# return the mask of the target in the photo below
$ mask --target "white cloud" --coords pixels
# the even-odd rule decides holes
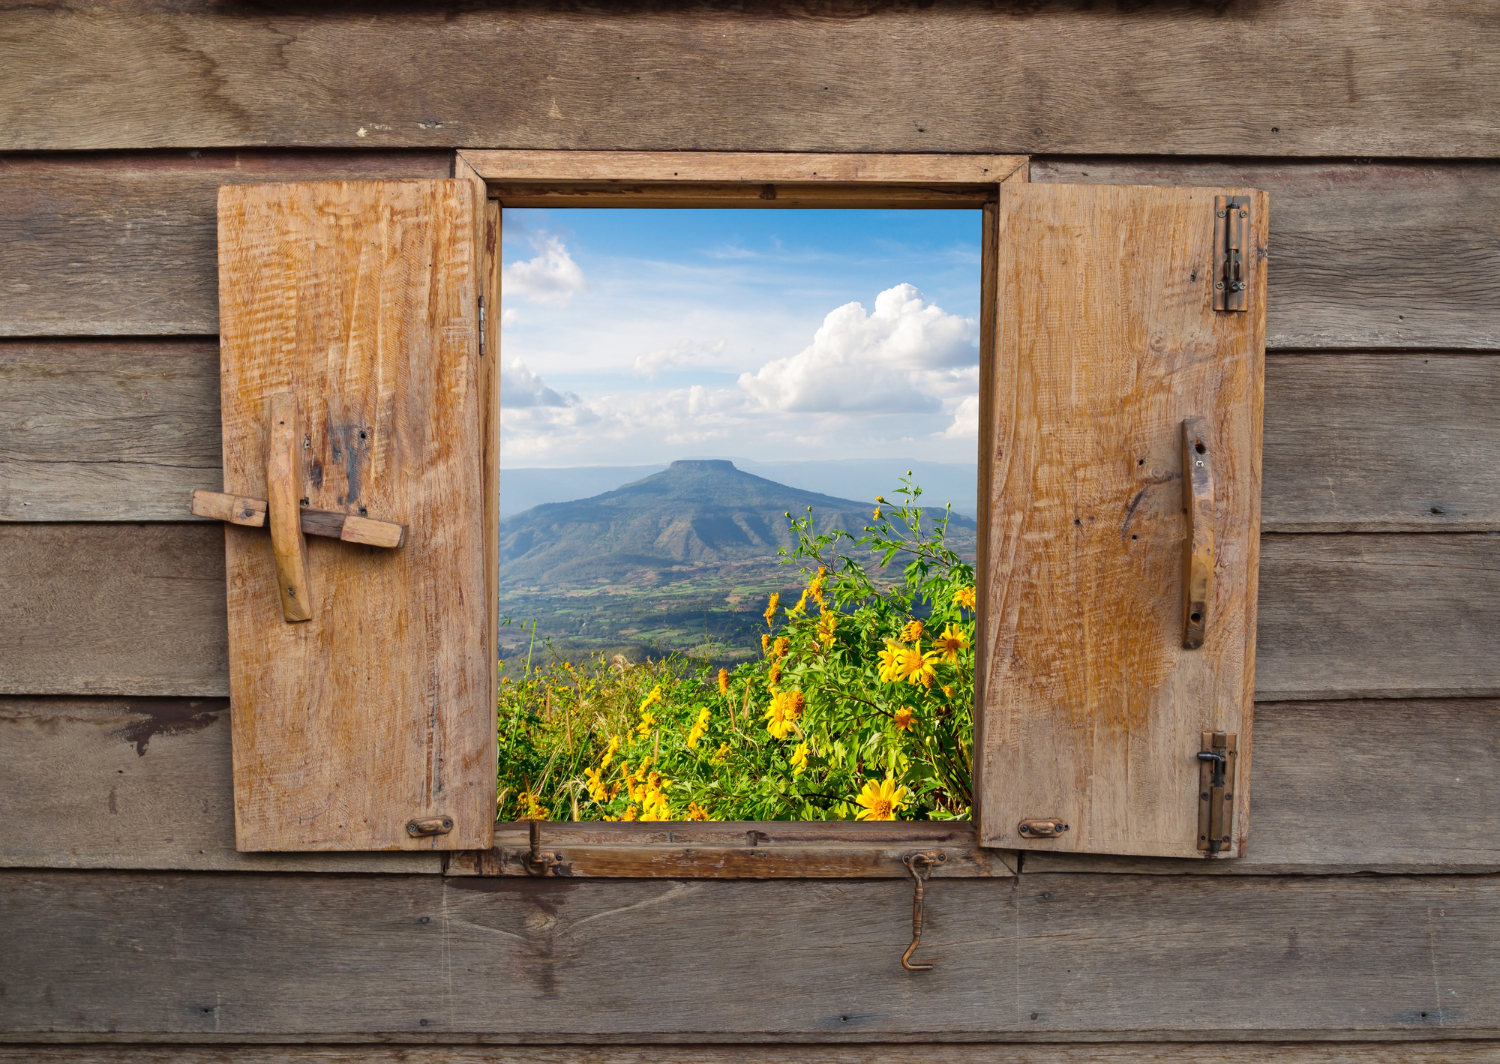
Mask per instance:
[[[854,301],[829,312],[810,344],[797,355],[765,363],[757,372],[741,374],[739,385],[768,409],[787,412],[931,413],[942,409],[942,400],[971,390],[977,367],[976,320],[949,314],[936,305],[926,303],[921,293],[911,284],[900,284],[878,294],[873,313],[867,313],[863,305]]]
[[[961,399],[954,411],[952,423],[941,435],[943,439],[978,439],[979,396],[970,394]]]
[[[566,307],[574,295],[585,286],[584,274],[559,238],[544,233],[532,238],[531,243],[538,254],[533,258],[513,263],[503,270],[503,292],[506,297],[516,296],[534,303]]]
[[[723,353],[726,345],[724,340],[683,340],[670,348],[651,351],[636,358],[633,365],[634,374],[654,378],[664,367],[693,366],[701,367],[721,364]]]
[[[502,408],[563,407],[578,404],[578,396],[569,394],[565,396],[546,385],[545,381],[518,358],[502,366],[501,375]]]

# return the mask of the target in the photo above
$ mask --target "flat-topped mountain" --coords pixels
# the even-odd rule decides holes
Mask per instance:
[[[723,460],[681,460],[662,471],[591,498],[537,506],[502,522],[500,529],[501,583],[513,587],[595,587],[599,585],[650,582],[667,571],[737,569],[752,563],[774,563],[777,549],[793,545],[786,515],[805,516],[810,506],[820,530],[844,529],[857,535],[871,521],[873,504],[793,488],[746,472]],[[950,544],[961,551],[972,547],[976,525],[972,520],[954,515],[950,525]],[[939,520],[943,511],[930,508],[926,514]]]

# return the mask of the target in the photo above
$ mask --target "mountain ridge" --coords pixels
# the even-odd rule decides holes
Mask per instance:
[[[804,516],[810,507],[819,530],[841,529],[857,534],[871,521],[873,504],[792,487],[739,469],[730,460],[690,459],[675,461],[666,469],[586,499],[542,504],[500,522],[501,586],[581,588],[610,584],[658,584],[672,575],[716,570],[759,569],[776,561],[777,549],[794,545],[785,514]],[[949,538],[973,541],[975,522],[954,514]],[[940,519],[942,510],[926,507],[924,515]]]

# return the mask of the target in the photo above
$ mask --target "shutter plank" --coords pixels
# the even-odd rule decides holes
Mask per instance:
[[[1235,732],[1240,750],[1236,830],[1244,833],[1252,708],[1264,341],[1266,196],[1250,191],[1246,251],[1249,311],[1231,314],[1212,310],[1216,196],[1225,190],[1023,184],[1001,196],[998,330],[993,408],[982,724],[978,753],[980,838],[999,847],[1189,857],[1198,856],[1199,751],[1203,732]],[[1184,649],[1184,421],[1201,417],[1213,485],[1212,587],[1202,648]],[[1068,826],[1057,838],[1027,838],[1020,822],[1058,819]]]
[[[270,542],[262,531],[225,527],[237,846],[243,851],[433,849],[487,847],[492,836],[494,711],[486,623],[477,333],[478,254],[472,189],[466,182],[433,181],[226,186],[220,194],[221,391],[226,491],[266,498],[266,399],[291,391],[301,409],[303,493],[310,508],[406,524],[406,543],[389,551],[313,537],[306,548],[312,620],[288,625],[282,615]],[[404,828],[409,818],[445,816],[456,822],[449,834],[413,839]]]

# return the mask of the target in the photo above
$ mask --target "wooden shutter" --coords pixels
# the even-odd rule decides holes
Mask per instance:
[[[994,373],[982,704],[978,750],[980,840],[988,846],[1189,858],[1210,854],[1207,820],[1213,798],[1228,800],[1219,856],[1238,855],[1247,832],[1259,522],[1267,196],[1257,191],[1036,184],[1005,188],[999,214],[998,324]],[[1229,765],[1229,780],[1204,804],[1217,763]],[[1223,762],[1200,758],[1207,734],[1217,743]]]
[[[236,833],[239,850],[458,849],[491,846],[495,790],[495,648],[485,566],[486,463],[494,458],[481,444],[494,395],[481,381],[479,286],[484,272],[483,203],[470,180],[426,180],[230,186],[219,190],[219,249],[223,442],[226,540]]]

